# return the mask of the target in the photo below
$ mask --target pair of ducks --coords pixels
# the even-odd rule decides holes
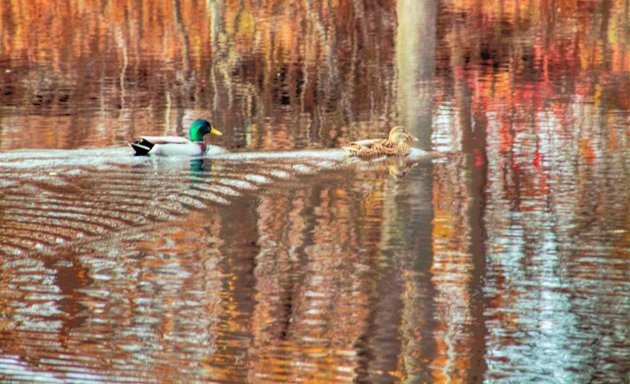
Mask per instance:
[[[215,128],[206,120],[199,119],[192,122],[189,132],[190,140],[175,136],[144,136],[130,144],[137,156],[159,155],[166,156],[197,156],[205,153],[207,146],[204,142],[204,136],[208,134],[223,135],[220,131]],[[403,128],[398,126],[391,130],[387,139],[368,139],[353,142],[343,148],[350,157],[357,157],[363,159],[371,159],[383,156],[405,156],[409,153],[410,147],[408,143],[418,141],[418,139],[410,134]]]

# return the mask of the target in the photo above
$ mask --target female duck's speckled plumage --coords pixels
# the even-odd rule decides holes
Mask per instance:
[[[362,159],[371,159],[383,156],[405,156],[409,153],[410,147],[408,142],[418,141],[418,139],[407,132],[403,127],[397,126],[391,130],[387,139],[371,139],[356,141],[351,143],[347,146],[343,147],[350,157],[358,157]]]
[[[129,145],[134,149],[136,156],[147,156],[151,155],[166,156],[198,156],[205,153],[207,146],[204,142],[204,136],[209,133],[219,135],[223,134],[216,129],[207,121],[199,118],[192,123],[189,132],[190,140],[182,137],[174,136],[143,136]]]

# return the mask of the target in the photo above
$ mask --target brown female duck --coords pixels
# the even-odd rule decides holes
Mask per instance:
[[[391,130],[387,139],[369,139],[352,142],[347,146],[343,147],[350,157],[358,157],[362,159],[371,159],[383,156],[404,156],[408,155],[410,149],[409,142],[415,142],[419,139],[408,133],[403,127],[397,126]]]

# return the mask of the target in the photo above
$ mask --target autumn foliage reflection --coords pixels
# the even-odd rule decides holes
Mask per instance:
[[[37,119],[54,115],[73,115],[60,119],[48,137],[39,137],[29,145],[38,147],[101,146],[123,143],[137,132],[181,131],[182,118],[190,113],[210,115],[219,127],[230,127],[231,145],[259,147],[331,145],[358,114],[383,118],[391,100],[391,41],[395,26],[392,5],[364,5],[358,2],[323,3],[243,2],[148,2],[144,3],[104,1],[97,5],[76,1],[61,3],[28,0],[12,2],[0,10],[2,36],[11,36],[11,43],[0,46],[0,62],[10,70],[0,78],[4,103],[23,106],[32,116],[16,116],[5,122],[5,132],[16,126],[46,126]],[[86,136],[72,142],[63,141],[63,132],[79,130],[88,125]],[[270,127],[282,125],[291,139],[285,142],[278,137],[281,133]],[[108,134],[95,134],[94,126],[108,126]],[[90,115],[91,122],[76,122],[76,115]],[[25,144],[18,141],[3,148],[15,148]],[[266,116],[275,116],[270,125]],[[382,42],[372,41],[376,35]],[[5,133],[9,142],[15,140]]]

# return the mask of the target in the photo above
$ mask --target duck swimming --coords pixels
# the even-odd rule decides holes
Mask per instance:
[[[207,120],[201,119],[197,119],[190,125],[189,136],[190,140],[182,137],[174,136],[143,136],[139,139],[129,144],[134,150],[136,156],[199,156],[206,152],[207,146],[204,142],[204,136],[209,133],[221,136],[223,134],[211,125]]]
[[[415,142],[419,140],[409,133],[402,126],[396,126],[391,130],[387,139],[368,139],[353,142],[343,148],[347,152],[350,157],[358,157],[362,159],[371,159],[383,156],[407,156],[410,150],[409,142]]]

